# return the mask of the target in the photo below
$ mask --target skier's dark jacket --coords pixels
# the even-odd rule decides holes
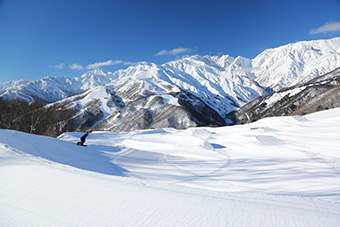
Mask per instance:
[[[83,135],[80,139],[81,141],[85,141],[85,140],[89,133],[87,133]]]

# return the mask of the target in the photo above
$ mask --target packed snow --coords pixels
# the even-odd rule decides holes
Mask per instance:
[[[86,142],[87,148],[75,145],[83,133],[76,132],[63,134],[57,139],[8,130],[0,130],[0,226],[8,227],[23,226],[172,226],[276,226],[321,226],[334,227],[340,224],[340,108],[303,116],[269,118],[245,125],[216,128],[190,128],[186,130],[165,129],[147,130],[126,133],[92,132]]]

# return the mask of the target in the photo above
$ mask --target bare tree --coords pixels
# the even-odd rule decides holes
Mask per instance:
[[[40,101],[36,101],[31,103],[16,99],[12,100],[5,100],[0,97],[0,128],[7,129],[12,129],[29,133],[52,136],[57,136],[62,133],[66,131],[72,131],[75,129],[72,118],[72,112],[66,108],[62,108],[51,105],[45,105],[45,103]]]

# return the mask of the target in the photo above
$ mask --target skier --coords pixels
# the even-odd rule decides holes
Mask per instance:
[[[84,146],[86,145],[84,145],[87,135],[88,137],[89,132],[87,132],[80,138],[80,142],[77,142],[77,145]]]

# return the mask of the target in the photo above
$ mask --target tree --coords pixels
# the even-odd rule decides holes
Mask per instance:
[[[10,129],[36,134],[52,136],[57,136],[62,133],[66,131],[70,131],[75,130],[72,118],[72,114],[71,110],[64,108],[51,105],[47,105],[43,102],[39,100],[31,103],[24,101],[16,99],[10,100],[5,100],[2,98],[0,98],[0,128],[6,129]]]

